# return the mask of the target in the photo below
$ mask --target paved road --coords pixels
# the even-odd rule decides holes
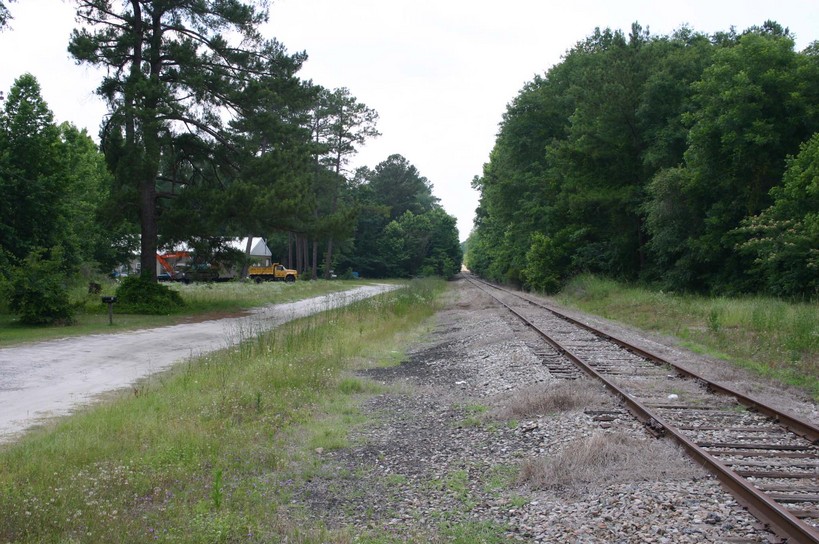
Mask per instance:
[[[255,309],[247,316],[113,334],[101,334],[56,340],[0,349],[0,442],[11,441],[23,431],[46,418],[68,414],[79,406],[88,404],[102,393],[130,386],[142,378],[193,356],[227,347],[241,339],[291,320],[339,306],[395,288],[395,286],[361,286],[352,290],[294,302]]]

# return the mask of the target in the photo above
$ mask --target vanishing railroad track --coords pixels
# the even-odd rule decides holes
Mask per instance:
[[[681,368],[662,358],[588,326],[520,293],[501,288],[470,276],[469,280],[505,307],[541,336],[554,350],[540,350],[536,353],[556,378],[575,379],[583,373],[601,380],[654,435],[672,437],[700,464],[715,475],[743,506],[782,537],[796,543],[819,543],[819,427],[803,419],[783,413],[772,407]]]

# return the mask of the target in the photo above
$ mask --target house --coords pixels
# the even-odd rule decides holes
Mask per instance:
[[[250,244],[251,248],[249,254],[250,264],[264,266],[268,266],[272,264],[272,253],[263,238],[259,237],[253,237]],[[247,253],[248,237],[230,241],[229,245],[234,248],[238,249],[244,253]]]

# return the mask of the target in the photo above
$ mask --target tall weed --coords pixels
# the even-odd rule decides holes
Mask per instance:
[[[611,280],[586,275],[576,278],[557,297],[562,303],[642,328],[676,336],[706,351],[730,358],[733,362],[805,389],[819,399],[819,302],[790,302],[769,297],[755,296],[730,298],[672,294],[617,283]]]

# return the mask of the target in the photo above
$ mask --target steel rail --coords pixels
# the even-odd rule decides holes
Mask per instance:
[[[526,302],[546,310],[558,317],[584,329],[604,339],[608,340],[637,355],[658,364],[670,366],[680,375],[693,379],[705,384],[710,390],[723,393],[735,397],[742,405],[772,418],[792,432],[808,440],[814,444],[819,444],[819,427],[798,416],[781,411],[757,399],[748,396],[727,385],[715,382],[647,350],[642,349],[614,336],[608,334],[563,313],[541,302],[532,300],[518,293],[478,280],[470,278],[517,297]]]
[[[768,524],[781,536],[801,544],[819,544],[819,531],[794,516],[788,510],[685,436],[681,431],[645,406],[593,368],[520,313],[481,286],[482,283],[518,297],[528,303],[537,305],[561,317],[565,316],[552,309],[541,305],[515,293],[473,278],[467,278],[523,322],[554,348],[591,376],[599,380],[629,407],[630,411],[655,435],[667,435],[671,437],[686,450],[693,459],[716,476],[738,501],[760,520]],[[707,384],[711,382],[685,370],[682,374],[702,381]],[[569,319],[569,321],[591,332],[599,333],[587,325]],[[657,356],[651,356],[650,360],[672,365],[677,370],[677,366]],[[627,349],[634,348],[636,353],[644,351],[623,342],[626,346],[619,342],[615,342]],[[718,386],[718,390],[732,394],[730,388]],[[768,406],[776,418],[781,413]],[[818,434],[818,429],[804,422]],[[611,339],[606,333],[600,333],[604,337]]]

